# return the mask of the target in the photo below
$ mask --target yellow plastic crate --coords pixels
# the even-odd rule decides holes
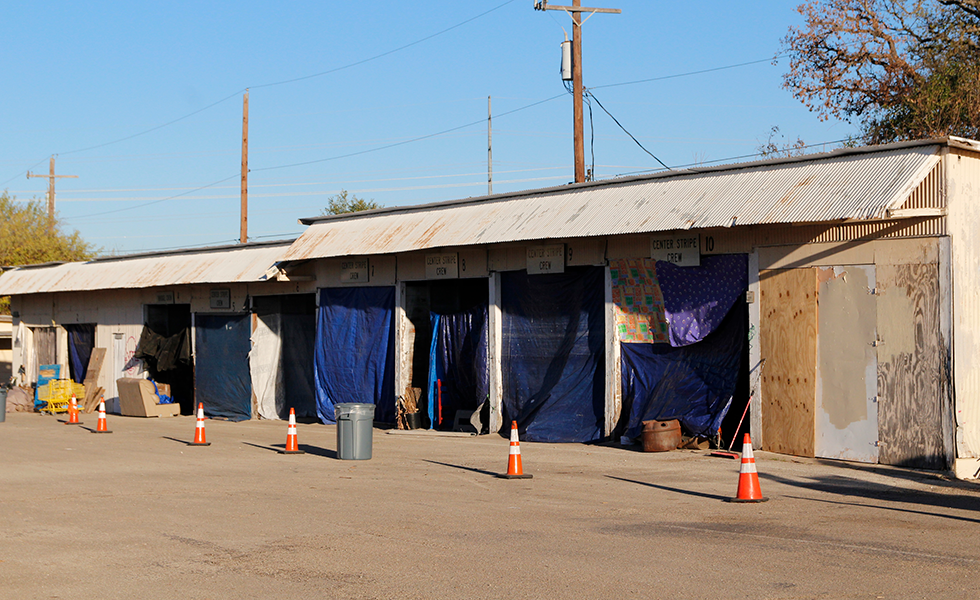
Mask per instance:
[[[74,394],[78,403],[85,397],[85,389],[84,385],[75,383],[70,380],[53,380],[38,388],[38,400],[43,403],[40,409],[42,412],[59,413],[64,413],[68,411],[71,395]]]

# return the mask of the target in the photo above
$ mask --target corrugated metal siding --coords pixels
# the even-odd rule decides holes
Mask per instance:
[[[197,252],[72,263],[50,266],[15,269],[0,275],[0,296],[21,294],[109,289],[140,288],[201,283],[257,282],[268,269],[278,261],[288,248],[288,244],[278,244]]]
[[[940,161],[913,192],[905,203],[901,208],[909,209],[926,208],[946,208],[944,161]]]
[[[883,218],[886,209],[899,207],[939,162],[942,145],[930,144],[853,155],[827,156],[813,160],[663,176],[653,178],[546,191],[341,217],[315,223],[292,245],[284,260],[293,260],[357,254],[387,254],[428,248],[547,239],[584,237],[756,224],[805,223]]]
[[[784,225],[704,230],[703,239],[712,238],[712,251],[705,250],[702,241],[702,252],[706,254],[746,253],[757,247],[827,243],[925,237],[937,237],[946,235],[946,217],[931,217],[834,225],[818,225],[788,226]],[[633,245],[631,256],[642,256],[634,252],[649,252],[649,236],[643,236],[643,241]],[[621,244],[617,244],[614,250],[621,251]]]

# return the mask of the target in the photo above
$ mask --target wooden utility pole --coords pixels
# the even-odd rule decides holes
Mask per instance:
[[[55,175],[55,157],[53,154],[50,159],[49,175],[33,174],[28,170],[27,178],[49,178],[47,199],[48,207],[48,214],[49,218],[48,229],[49,233],[53,233],[55,214],[55,179],[60,178],[76,178],[79,176],[71,175]]]
[[[535,10],[563,10],[571,16],[573,22],[572,31],[572,64],[573,86],[573,117],[574,141],[575,183],[585,182],[584,120],[583,111],[582,45],[582,36],[581,27],[584,23],[581,17],[582,12],[590,13],[586,20],[596,13],[621,14],[621,9],[591,8],[581,6],[581,0],[573,0],[572,6],[549,5],[547,0],[535,1]]]
[[[492,186],[492,119],[491,100],[491,96],[488,96],[488,195],[493,195]]]
[[[248,209],[247,188],[248,166],[248,102],[249,96],[247,88],[246,90],[243,102],[242,154],[241,165],[241,198],[240,221],[240,243],[243,244],[247,243],[248,235]]]

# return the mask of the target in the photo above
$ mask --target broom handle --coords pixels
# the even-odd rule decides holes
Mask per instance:
[[[729,445],[728,450],[730,452],[734,442],[734,440],[737,436],[748,410],[748,409],[755,394],[754,391],[750,396],[744,409],[737,428]],[[761,377],[761,372],[766,362],[764,357],[756,367],[756,368],[760,369],[759,377]],[[755,370],[754,367],[750,373]]]
[[[737,427],[730,442],[728,447],[728,451],[730,452],[734,442],[734,440],[737,436],[746,415],[751,402],[754,395],[749,397],[746,406],[740,419]]]

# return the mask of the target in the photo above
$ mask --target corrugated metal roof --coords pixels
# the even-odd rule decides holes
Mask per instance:
[[[868,149],[848,150],[813,156],[708,169],[665,173],[648,177],[571,186],[421,206],[387,209],[303,221],[312,225],[290,248],[283,260],[299,260],[322,257],[381,254],[451,246],[653,232],[739,225],[803,223],[886,218],[886,210],[897,208],[940,160],[941,151],[951,140],[934,140]]]
[[[266,271],[281,259],[291,241],[236,246],[106,258],[89,261],[15,268],[0,275],[0,296],[34,293],[62,292],[109,289],[143,288],[187,284],[207,284],[262,281]]]

